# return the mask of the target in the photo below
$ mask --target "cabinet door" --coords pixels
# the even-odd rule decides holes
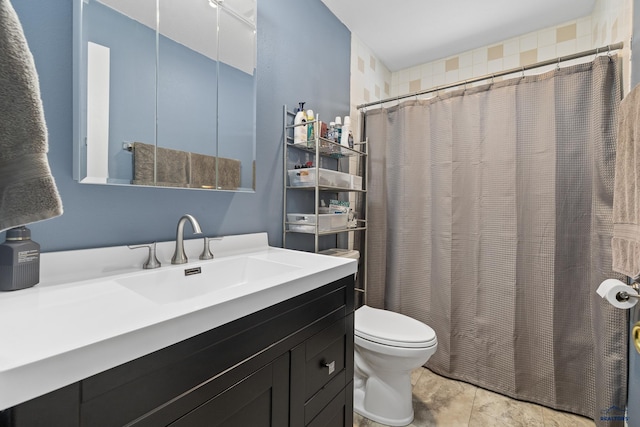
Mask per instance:
[[[351,381],[306,427],[351,427],[353,424],[353,414],[352,410],[353,404],[353,384]]]
[[[289,357],[287,353],[226,390],[171,424],[172,427],[224,427],[259,427],[266,426],[280,427],[288,425],[289,395]]]

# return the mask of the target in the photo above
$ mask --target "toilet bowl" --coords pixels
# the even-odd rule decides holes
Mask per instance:
[[[414,414],[412,403],[411,374],[412,370],[423,365],[437,349],[437,340],[434,330],[423,323],[402,314],[373,308],[365,305],[355,311],[355,334],[354,411],[363,416],[374,421],[391,426],[405,426],[413,422]]]

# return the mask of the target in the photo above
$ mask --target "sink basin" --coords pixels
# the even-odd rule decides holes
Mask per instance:
[[[258,281],[290,272],[299,269],[300,267],[253,257],[241,257],[237,258],[215,260],[196,264],[186,264],[169,268],[163,268],[114,280],[119,284],[132,291],[156,303],[167,304],[198,297],[251,282]]]

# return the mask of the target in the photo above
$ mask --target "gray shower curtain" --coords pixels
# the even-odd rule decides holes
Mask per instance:
[[[426,366],[438,373],[516,398],[592,417],[601,425],[609,425],[600,418],[610,406],[626,407],[626,313],[612,308],[594,292],[605,278],[620,277],[611,271],[612,198],[617,110],[621,95],[618,59],[604,56],[591,63],[571,66],[540,75],[505,81],[365,112],[365,133],[369,139],[370,173],[368,184],[368,305],[398,311],[427,323],[436,330],[439,348]]]

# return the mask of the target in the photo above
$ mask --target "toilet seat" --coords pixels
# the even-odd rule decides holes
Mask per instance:
[[[394,347],[409,348],[425,348],[433,346],[437,344],[435,331],[427,325],[417,320],[401,314],[385,310],[373,308],[365,305],[356,310],[355,315],[355,335],[365,340],[380,344]]]

